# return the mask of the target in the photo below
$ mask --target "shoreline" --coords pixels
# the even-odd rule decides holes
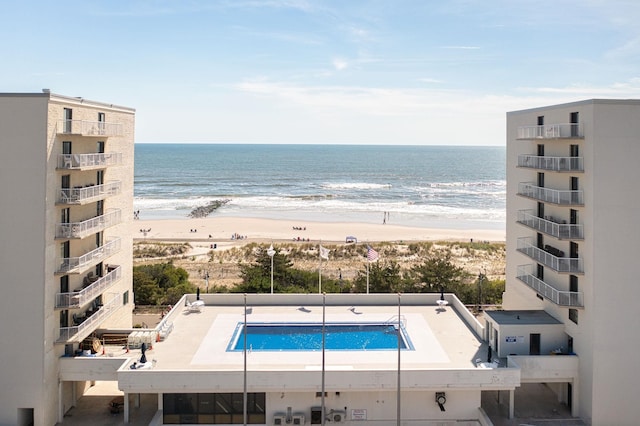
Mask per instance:
[[[345,243],[346,236],[355,236],[359,243],[392,242],[445,241],[458,241],[462,242],[477,241],[506,242],[506,231],[493,229],[459,229],[425,228],[391,224],[377,224],[357,222],[333,222],[299,221],[288,219],[275,219],[220,216],[216,217],[172,219],[133,220],[131,231],[134,241],[162,241],[215,243],[224,247],[242,245],[253,242],[284,242],[303,241],[308,242]],[[232,239],[232,235],[238,235],[246,238]]]

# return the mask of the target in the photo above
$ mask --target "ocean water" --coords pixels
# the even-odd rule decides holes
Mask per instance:
[[[216,200],[230,200],[211,215],[289,219],[302,223],[308,221],[359,222],[382,223],[387,211],[388,223],[421,227],[467,229],[504,229],[506,193],[505,147],[301,145],[188,144],[135,144],[134,209],[140,210],[140,219],[185,218],[195,208]]]

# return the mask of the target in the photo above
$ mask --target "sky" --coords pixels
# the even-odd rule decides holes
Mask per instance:
[[[278,143],[297,144],[464,145],[505,146],[506,112],[593,98],[640,98],[640,2],[636,0],[255,0],[177,0],[165,1],[113,0],[22,1],[0,0],[3,22],[0,28],[0,92],[40,92],[45,87],[56,93],[136,108],[136,142]]]

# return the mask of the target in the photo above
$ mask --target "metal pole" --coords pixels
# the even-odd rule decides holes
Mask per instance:
[[[273,285],[274,287],[273,276],[274,261],[275,249],[274,251],[273,246],[271,243],[271,245],[267,251],[267,254],[270,256],[271,260],[271,294],[273,294],[274,290]]]
[[[398,314],[397,347],[398,347],[397,354],[397,372],[398,370],[397,377],[397,426],[400,426],[401,422],[401,375],[400,377],[401,369],[401,295],[402,294],[398,293]]]
[[[321,424],[324,426],[325,424],[325,323],[326,315],[325,317],[326,305],[326,294],[323,293],[323,299],[322,332],[322,370],[321,393],[321,418],[322,416]]]
[[[366,269],[366,293],[369,294],[369,263],[370,263],[367,258]]]
[[[247,296],[245,292],[244,297],[244,333],[243,346],[244,366],[243,389],[243,421],[245,426],[247,425],[248,418],[247,411],[247,405],[248,401],[247,394]]]

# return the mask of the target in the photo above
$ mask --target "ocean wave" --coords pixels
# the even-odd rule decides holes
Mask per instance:
[[[372,190],[379,189],[390,188],[393,186],[390,184],[383,184],[360,182],[343,182],[339,183],[326,183],[320,184],[321,188],[337,190]]]

